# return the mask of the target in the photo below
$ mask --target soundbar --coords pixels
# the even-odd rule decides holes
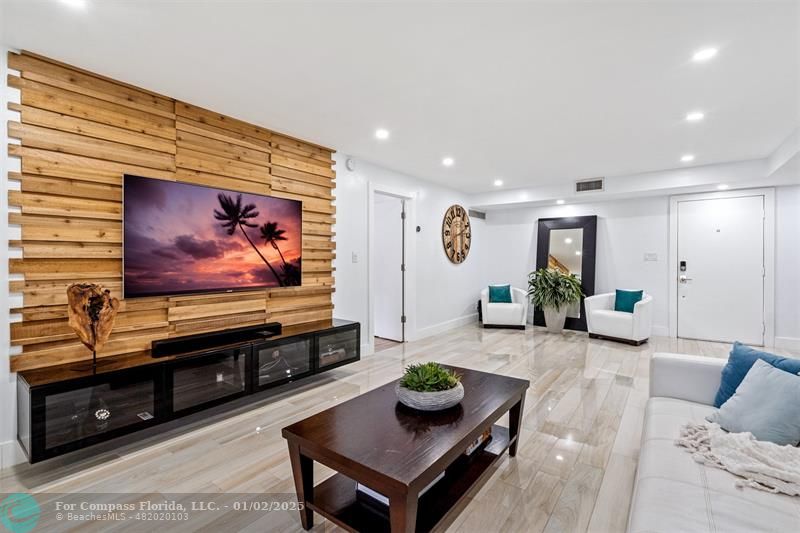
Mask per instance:
[[[153,341],[151,345],[151,353],[154,358],[173,356],[179,356],[183,354],[188,354],[200,351],[211,351],[227,345],[256,342],[280,335],[283,331],[280,323],[274,322],[254,326],[250,326],[219,331],[178,337]]]

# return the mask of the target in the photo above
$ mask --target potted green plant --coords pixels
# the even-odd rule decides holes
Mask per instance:
[[[566,274],[554,269],[543,268],[530,273],[528,284],[528,295],[533,305],[543,311],[548,331],[559,334],[563,329],[568,307],[572,304],[579,301],[583,294],[580,281],[574,274]]]
[[[453,371],[445,368],[435,361],[409,365],[405,370],[404,374],[396,386],[396,391],[399,401],[406,406],[423,411],[434,411],[446,409],[454,406],[462,400],[464,395],[464,389],[460,381],[461,377]]]

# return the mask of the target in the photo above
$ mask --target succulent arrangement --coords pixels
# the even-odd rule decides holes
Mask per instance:
[[[435,362],[422,363],[409,365],[405,370],[404,374],[399,383],[400,386],[409,390],[417,392],[438,392],[453,389],[459,385],[461,377],[453,371],[447,369]]]

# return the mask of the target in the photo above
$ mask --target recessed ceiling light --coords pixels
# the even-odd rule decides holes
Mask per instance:
[[[556,460],[561,461],[565,460],[563,459],[565,458],[561,455],[556,455]]]
[[[495,179],[493,183],[494,186],[499,187],[503,185],[503,180],[499,179]]]
[[[75,9],[83,9],[87,7],[87,0],[59,0],[62,4],[66,5]]]
[[[581,254],[581,251],[575,251],[575,255],[578,256],[582,255]]]
[[[454,165],[454,159],[451,157],[444,157],[442,160],[442,164],[447,167],[450,167]]]
[[[685,163],[694,161],[695,157],[694,155],[690,154],[686,154],[681,157],[680,160]]]
[[[574,241],[570,238],[565,238],[564,242],[567,244],[570,244]]]
[[[718,49],[711,47],[713,48],[707,48],[699,50],[693,54],[692,59],[695,62],[703,62],[709,60],[717,55]]]
[[[704,113],[699,111],[689,112],[685,117],[687,121],[691,122],[695,122],[703,120],[704,116]]]
[[[717,184],[717,189],[720,190],[727,190],[729,187],[729,185],[725,184],[719,184],[718,186]]]
[[[386,129],[380,128],[375,131],[375,137],[380,140],[385,140],[389,138],[390,134],[390,132]]]
[[[562,199],[560,199],[555,202],[559,205],[564,205],[565,201]]]

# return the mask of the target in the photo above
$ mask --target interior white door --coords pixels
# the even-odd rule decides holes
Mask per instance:
[[[715,341],[731,342],[738,340],[744,343],[762,345],[764,340],[764,195],[682,201],[678,202],[678,327],[678,337]]]
[[[374,256],[374,290],[375,336],[396,341],[403,342],[403,274],[401,267],[403,260],[403,221],[402,217],[403,203],[402,199],[376,193],[375,198],[374,223],[375,221],[374,236],[375,251]]]

